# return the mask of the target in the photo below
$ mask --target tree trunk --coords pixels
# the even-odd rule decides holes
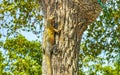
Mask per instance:
[[[40,0],[40,2],[42,6],[45,18],[44,32],[46,31],[47,19],[52,15],[54,15],[55,19],[54,27],[58,29],[59,29],[62,24],[63,26],[63,27],[59,34],[55,33],[54,36],[54,44],[57,45],[57,50],[56,48],[55,52],[51,52],[50,62],[49,63],[51,64],[51,68],[49,67],[48,68],[48,64],[47,66],[48,61],[46,61],[46,57],[49,57],[44,54],[43,55],[42,73],[42,75],[79,75],[78,72],[78,62],[80,46],[80,42],[82,35],[84,31],[90,23],[91,24],[96,19],[99,14],[101,10],[101,9],[97,1],[98,0]],[[45,33],[43,39],[44,41],[45,39]],[[45,49],[48,47],[46,44]],[[51,72],[48,73],[48,71],[50,71],[50,68],[51,70]],[[104,2],[107,0],[101,0]],[[43,43],[44,45],[44,42]],[[45,51],[46,53],[46,50]]]

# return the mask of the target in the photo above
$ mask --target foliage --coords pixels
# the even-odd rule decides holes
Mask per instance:
[[[7,39],[4,45],[4,49],[7,50],[7,56],[8,60],[3,60],[6,62],[8,62],[8,66],[7,64],[8,69],[5,71],[10,71],[11,73],[12,75],[12,73],[16,75],[17,74],[23,75],[24,74],[29,75],[31,74],[36,75],[40,75],[41,73],[41,67],[42,59],[41,61],[42,57],[41,46],[39,42],[35,41],[29,41],[22,36],[23,35],[19,35],[15,38],[7,38]]]
[[[92,75],[100,74],[105,75],[117,75],[117,73],[116,72],[120,71],[117,68],[120,68],[118,67],[113,65],[119,60],[120,60],[119,53],[120,55],[120,37],[119,39],[120,33],[120,13],[119,15],[120,11],[119,4],[120,6],[120,1],[116,0],[117,1],[109,1],[106,6],[107,6],[107,12],[103,11],[96,21],[88,27],[88,28],[85,32],[83,36],[82,42],[81,43],[80,60],[82,60],[80,66],[83,68],[80,68],[85,74]],[[116,69],[113,69],[113,67],[117,67],[116,68]],[[86,69],[86,70],[84,69],[85,67]]]
[[[5,62],[6,64],[5,66],[0,69],[2,69],[0,73],[1,74],[3,72],[7,74],[8,75],[13,74],[17,74],[21,75],[25,74],[28,75],[30,74],[41,75],[41,65],[42,59],[41,44],[39,42],[35,41],[29,41],[24,37],[22,35],[18,35],[19,34],[21,30],[29,32],[32,32],[37,35],[38,33],[39,35],[42,30],[42,22],[43,16],[42,16],[40,11],[39,2],[36,0],[4,0],[0,1],[0,30],[3,32],[0,32],[0,38],[2,38],[2,36],[7,36],[7,39],[5,40],[4,47],[2,47],[6,50],[2,51],[7,53],[5,54],[4,55],[5,59],[1,60],[1,63]],[[10,38],[11,35],[17,35],[14,38]],[[3,46],[3,42],[0,42],[0,46]],[[2,58],[2,56],[0,57]],[[7,62],[9,63],[6,63]]]
[[[6,63],[2,62],[5,60],[1,52],[0,53],[0,72],[1,74],[5,74],[4,69],[6,65]]]
[[[18,33],[20,28],[21,29],[24,31],[29,31],[27,32],[31,31],[35,34],[39,34],[41,31],[42,24],[42,20],[43,16],[41,14],[39,9],[40,9],[38,0],[2,0],[2,2],[0,2],[0,25],[1,23],[0,28],[2,28],[6,29],[6,32],[3,33],[5,34],[7,32],[6,36],[9,36],[14,33],[15,35],[15,32]]]

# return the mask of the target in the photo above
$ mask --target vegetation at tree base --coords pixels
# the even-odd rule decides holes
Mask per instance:
[[[2,0],[2,2],[0,2],[0,31],[1,29],[0,36],[1,40],[0,41],[1,50],[0,51],[0,75],[13,75],[11,74],[18,75],[16,74],[23,75],[23,74],[30,75],[41,75],[42,73],[42,68],[41,70],[42,62],[42,57],[41,42],[37,41],[28,41],[24,36],[20,34],[20,31],[33,32],[39,39],[43,36],[39,36],[42,34],[43,28],[42,30],[43,19],[43,15],[41,15],[38,2],[35,0],[12,0],[14,1],[6,0]],[[118,75],[120,74],[119,69],[120,71],[119,65],[120,67],[120,37],[119,39],[120,33],[120,1],[118,0],[108,2],[106,6],[107,8],[107,12],[105,11],[101,12],[100,16],[98,18],[94,23],[90,25],[84,33],[80,47],[81,47],[79,57],[79,74],[82,75],[94,75],[98,74],[107,75]],[[6,37],[5,41],[2,41],[4,37],[5,39]]]

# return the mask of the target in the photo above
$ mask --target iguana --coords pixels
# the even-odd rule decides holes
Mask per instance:
[[[56,44],[55,43],[55,33],[59,33],[62,28],[61,26],[59,29],[57,29],[54,27],[55,21],[55,17],[54,16],[50,16],[47,20],[47,23],[44,35],[44,39],[45,39],[43,43],[44,47],[43,46],[45,55],[45,60],[47,64],[48,72],[46,72],[50,75],[52,75],[52,71],[51,62],[51,55],[53,51],[53,46],[54,48]]]

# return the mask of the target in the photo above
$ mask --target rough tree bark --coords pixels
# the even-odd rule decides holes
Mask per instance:
[[[53,25],[57,28],[59,28],[60,25],[63,25],[63,29],[61,30],[60,34],[55,34],[55,43],[57,46],[58,47],[56,51],[58,53],[54,54],[54,52],[51,56],[51,63],[50,61],[52,68],[51,72],[52,71],[51,75],[79,75],[78,72],[78,58],[80,47],[80,43],[82,35],[84,31],[87,27],[90,24],[97,18],[101,10],[101,8],[97,1],[98,0],[40,0],[40,1],[44,15],[45,19],[44,27],[44,31],[46,31],[47,18],[48,18],[52,15],[56,16],[55,17],[55,25]],[[46,60],[45,59],[46,55],[44,53],[43,56],[42,73],[42,75],[49,75],[48,72],[49,68],[46,64]],[[107,0],[102,0],[100,1],[104,2]],[[45,35],[43,38],[44,41],[45,37]]]

